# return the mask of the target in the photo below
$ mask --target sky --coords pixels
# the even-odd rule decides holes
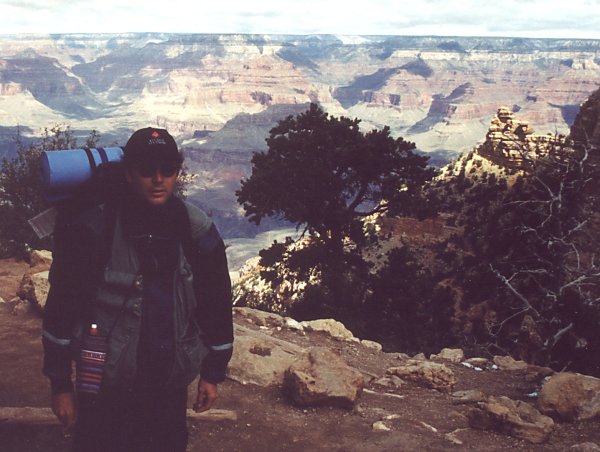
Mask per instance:
[[[101,1],[77,0],[0,0],[0,34],[43,33],[109,33],[132,32],[220,33],[291,34],[380,35],[490,36],[600,39],[600,0],[505,0],[497,1],[475,0],[209,0],[202,1],[195,0],[105,0]]]

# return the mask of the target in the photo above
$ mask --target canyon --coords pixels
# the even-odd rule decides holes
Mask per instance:
[[[189,172],[197,175],[188,188],[188,198],[211,212],[227,237],[247,237],[280,225],[276,220],[257,229],[240,221],[241,215],[233,194],[241,178],[249,175],[251,154],[266,149],[265,138],[279,119],[304,111],[311,102],[317,102],[331,115],[361,118],[364,130],[389,126],[393,134],[415,142],[418,149],[431,155],[430,163],[440,166],[483,141],[493,116],[502,105],[528,123],[537,134],[566,133],[582,103],[600,84],[600,41],[510,38],[310,35],[306,36],[136,33],[132,34],[0,35],[0,157],[11,157],[15,152],[14,138],[18,129],[25,141],[39,134],[42,128],[58,124],[69,125],[80,138],[97,129],[102,138],[101,145],[123,144],[133,130],[150,125],[168,128],[186,153]]]

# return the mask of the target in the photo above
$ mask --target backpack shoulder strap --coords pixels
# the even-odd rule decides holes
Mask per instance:
[[[99,268],[104,268],[108,262],[112,249],[112,245],[115,227],[119,209],[118,203],[113,201],[109,201],[95,206],[87,210],[81,214],[80,221],[84,223],[93,233],[100,240],[101,248],[97,263]]]
[[[210,250],[214,246],[212,243],[216,230],[211,218],[199,208],[188,202],[182,201],[181,203],[184,208],[183,220],[181,236],[182,245],[186,259],[190,264],[195,265],[199,257],[202,253]]]

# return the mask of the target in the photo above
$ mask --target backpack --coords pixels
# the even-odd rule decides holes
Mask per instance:
[[[121,161],[122,148],[96,148],[88,149],[42,152],[42,175],[46,198],[55,199],[54,206],[28,221],[40,238],[53,234],[63,240],[64,235],[68,241],[68,234],[63,234],[72,222],[77,220],[84,212],[91,211],[94,207],[102,206],[103,211],[101,228],[106,250],[102,259],[107,261],[119,207],[119,201],[127,188],[124,165]],[[192,225],[185,206],[182,202],[178,220],[183,222],[180,237],[186,259],[192,266],[197,255],[196,248],[192,235]],[[83,182],[78,184],[73,182],[83,179],[80,174],[72,174],[78,171],[84,173]],[[54,246],[61,246],[56,240]]]
[[[53,206],[28,221],[40,239],[53,234],[56,227],[63,227],[80,213],[111,198],[118,197],[124,188],[126,183],[124,168],[121,162],[122,148],[91,148],[72,150],[43,151],[40,158],[41,182],[44,197]]]

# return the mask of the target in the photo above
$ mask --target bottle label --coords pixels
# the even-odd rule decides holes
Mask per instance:
[[[94,394],[98,394],[102,382],[108,346],[108,342],[107,337],[94,335],[89,334],[83,338],[82,345],[77,363],[77,368],[76,387],[78,392],[82,392]]]

